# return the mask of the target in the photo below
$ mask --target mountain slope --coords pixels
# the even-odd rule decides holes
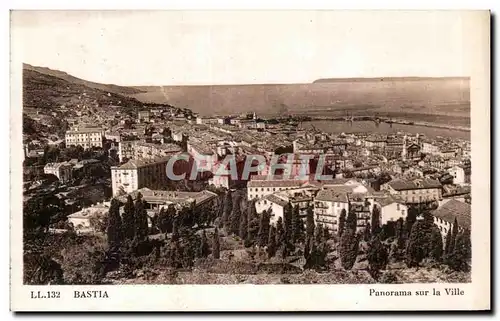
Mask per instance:
[[[70,75],[65,72],[44,67],[33,66],[28,64],[23,64],[23,70],[29,70],[37,72],[42,74],[51,76],[59,78],[67,81],[71,83],[76,84],[83,85],[92,88],[97,89],[108,92],[123,95],[129,95],[138,94],[144,91],[134,88],[126,87],[110,84],[104,84],[87,81]]]
[[[29,67],[23,70],[23,105],[24,107],[53,109],[62,105],[71,108],[77,108],[81,106],[103,107],[111,105],[117,105],[135,108],[144,105],[133,98],[87,86],[81,83],[71,82],[62,78],[36,71]]]

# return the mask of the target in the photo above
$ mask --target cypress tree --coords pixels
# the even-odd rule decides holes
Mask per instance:
[[[135,223],[134,204],[133,200],[131,196],[132,195],[127,195],[127,200],[124,206],[123,220],[122,222],[124,233],[124,235],[127,240],[131,240],[134,238],[135,234]]]
[[[220,242],[218,229],[216,226],[215,229],[213,239],[213,248],[212,253],[213,251],[213,257],[216,259],[220,259]]]
[[[346,223],[346,230],[348,229],[356,233],[357,227],[357,217],[355,212],[353,211],[355,210],[350,210],[347,216]]]
[[[202,232],[199,249],[199,257],[205,258],[208,257],[210,251],[209,246],[206,235],[205,230],[202,231]]]
[[[321,223],[316,226],[314,238],[316,243],[318,244],[322,242],[324,234],[323,230],[323,226]]]
[[[135,204],[135,218],[134,216],[136,227],[135,225],[136,236],[139,241],[146,240],[148,233],[148,218],[147,213],[145,209],[144,202],[142,198],[142,194],[138,193]]]
[[[239,236],[242,240],[246,240],[247,239],[248,231],[248,212],[247,214],[248,209],[241,213],[241,217],[240,221],[238,234]]]
[[[331,236],[330,237],[330,233],[329,230],[327,226],[324,226],[323,231],[323,241],[325,241],[325,242],[329,240]]]
[[[222,216],[219,227],[225,226],[223,227],[227,230],[225,231],[229,230],[229,219],[232,212],[233,203],[232,202],[232,194],[231,190],[228,190],[225,196],[223,203],[223,211]]]
[[[341,237],[345,229],[346,215],[347,214],[345,209],[342,209],[339,217],[338,234],[339,237]]]
[[[292,205],[289,201],[288,203],[284,208],[283,212],[284,216],[284,223],[285,233],[287,237],[287,242],[292,243],[293,243],[292,238],[293,233],[292,228],[293,224],[292,226],[293,207]]]
[[[306,225],[306,239],[312,239],[314,235],[315,226],[314,219],[314,214],[312,206],[307,208]]]
[[[365,227],[363,231],[363,238],[366,242],[370,241],[372,233],[371,234],[372,228],[371,230],[370,222],[368,222]],[[374,236],[376,235],[375,233]]]
[[[259,217],[258,217],[255,205],[255,200],[252,200],[249,204],[246,210],[247,210],[247,234],[246,241],[247,245],[249,245],[253,243],[255,239],[258,232],[259,226]]]
[[[456,241],[458,234],[458,225],[456,217],[455,217],[452,229],[450,245],[450,253],[452,253],[454,249]]]
[[[359,240],[357,236],[355,231],[351,228],[347,228],[342,234],[340,241],[339,248],[339,255],[341,262],[342,267],[346,270],[350,270],[355,264],[359,248]]]
[[[417,221],[412,227],[406,250],[406,263],[408,267],[413,267],[418,266],[423,259],[427,257],[428,253],[430,236],[429,229],[423,221]]]
[[[276,228],[273,226],[271,226],[269,230],[269,234],[267,247],[267,251],[269,258],[273,257],[276,253],[277,248],[276,239]]]
[[[413,225],[416,221],[417,216],[418,212],[416,208],[414,206],[410,206],[408,210],[408,213],[405,224],[406,235],[410,236]]]
[[[239,233],[239,229],[241,217],[241,197],[239,194],[235,194],[233,202],[233,205],[230,218],[230,225],[229,230],[227,230],[228,234],[230,233],[238,235],[237,234]]]
[[[177,241],[179,238],[180,237],[179,232],[179,227],[178,229],[179,221],[179,216],[175,215],[177,216],[174,216],[172,224],[172,241]]]
[[[268,241],[269,233],[270,218],[271,210],[270,208],[269,211],[262,211],[259,227],[258,237],[259,241],[259,246],[263,247],[267,245]]]
[[[451,247],[452,233],[451,229],[449,229],[445,238],[445,245],[444,254],[446,255],[451,253]]]
[[[372,235],[376,235],[379,232],[380,228],[380,211],[378,207],[379,206],[374,206],[372,211],[371,220],[371,233]]]
[[[295,243],[303,239],[302,232],[303,234],[303,225],[302,221],[300,217],[300,210],[298,205],[293,208],[292,217],[292,235],[291,240],[292,238],[292,243]]]
[[[112,199],[109,211],[107,223],[107,239],[108,247],[111,251],[115,251],[120,247],[122,240],[122,222],[121,217],[119,211],[119,207],[120,205],[118,199]]]
[[[430,240],[429,247],[430,245],[429,252],[431,258],[432,258],[436,261],[441,261],[443,253],[443,242],[441,234],[438,227],[437,226],[433,224],[433,226],[431,230]]]
[[[369,247],[367,255],[367,259],[369,264],[369,269],[370,273],[374,279],[378,279],[380,272],[380,270],[384,270],[386,268],[388,261],[388,254],[387,250],[380,240],[380,237],[376,236],[368,243]]]
[[[396,226],[395,230],[396,234],[397,247],[400,248],[404,247],[405,239],[404,222],[402,218],[399,218],[396,222]]]

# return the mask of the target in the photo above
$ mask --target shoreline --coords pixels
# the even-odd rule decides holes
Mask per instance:
[[[469,132],[471,131],[470,127],[458,126],[421,121],[411,121],[400,119],[392,119],[379,117],[361,116],[353,116],[352,119],[353,122],[362,121],[371,121],[376,122],[378,118],[380,123],[407,125],[410,126],[416,126],[432,128],[436,128],[453,130],[465,132]],[[306,122],[321,121],[350,121],[345,117],[341,117],[315,116],[317,117],[312,117]]]

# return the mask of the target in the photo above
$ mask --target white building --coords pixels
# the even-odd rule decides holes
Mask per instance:
[[[389,195],[389,196],[381,198],[376,200],[376,202],[380,209],[380,224],[382,225],[386,224],[391,221],[396,222],[401,217],[404,221],[408,214],[408,208],[403,201],[398,197],[394,197]]]
[[[85,232],[96,232],[94,228],[91,223],[92,219],[104,221],[108,214],[109,210],[109,203],[100,203],[87,208],[86,208],[74,213],[67,216],[68,222],[72,224],[76,232],[84,233]]]
[[[120,166],[111,167],[112,191],[114,196],[126,193],[127,194],[144,187],[155,189],[162,189],[167,180],[166,166],[170,157],[162,157],[164,158],[148,159],[133,159]]]
[[[325,189],[319,191],[314,200],[314,215],[316,224],[321,223],[325,227],[334,232],[338,231],[338,223],[342,210],[345,210],[347,216],[349,209],[349,201],[346,192],[353,190],[347,187],[340,187],[338,188]]]
[[[282,191],[293,189],[300,187],[303,183],[302,181],[291,179],[276,179],[277,177],[273,180],[267,180],[265,176],[253,176],[251,180],[247,184],[247,196],[249,201],[255,198],[261,198],[268,195],[273,194],[277,192]]]
[[[74,129],[67,131],[65,135],[65,139],[66,147],[72,146],[76,146],[81,145],[84,149],[88,149],[94,147],[101,147],[102,149],[103,144],[104,130],[101,128],[74,128]]]
[[[44,173],[47,174],[52,174],[56,176],[60,181],[64,183],[72,179],[72,170],[73,166],[70,164],[66,162],[62,162],[58,163],[49,163],[44,166]]]
[[[455,184],[460,185],[465,183],[465,172],[463,168],[459,166],[451,166],[447,171],[453,178],[453,184]]]
[[[440,154],[441,152],[439,146],[434,145],[434,144],[426,142],[423,142],[422,145],[422,150],[421,148],[422,153],[427,154]]]

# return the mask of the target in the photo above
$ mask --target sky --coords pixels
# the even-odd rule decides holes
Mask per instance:
[[[280,83],[308,83],[320,78],[427,76],[431,77],[468,76],[467,53],[467,32],[474,20],[467,14],[456,11],[413,12],[323,11],[28,11],[16,11],[11,14],[12,37],[12,55],[20,55],[25,63],[57,69],[90,81],[123,85],[182,85]]]

